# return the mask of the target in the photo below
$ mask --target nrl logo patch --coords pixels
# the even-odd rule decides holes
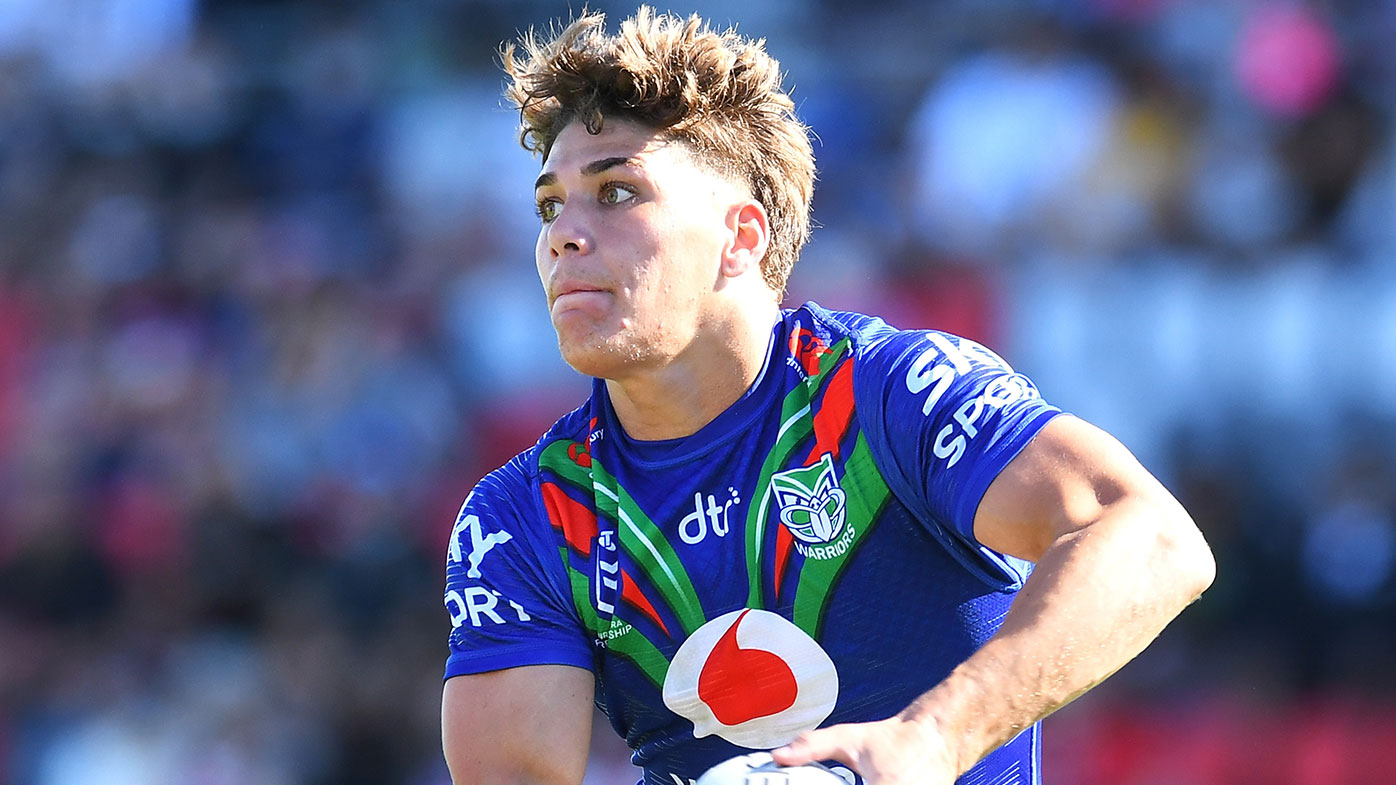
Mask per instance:
[[[839,485],[830,454],[824,453],[820,462],[811,466],[779,472],[772,476],[771,485],[779,511],[780,522],[800,541],[812,545],[828,544],[837,539],[844,529],[846,514],[846,495]]]

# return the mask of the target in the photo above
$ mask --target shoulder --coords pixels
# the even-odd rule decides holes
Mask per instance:
[[[783,313],[785,339],[788,345],[783,347],[789,363],[808,381],[817,378],[827,380],[829,371],[840,366],[861,365],[860,361],[849,365],[845,361],[859,358],[888,337],[897,332],[880,318],[850,311],[834,311],[826,309],[811,301]]]
[[[496,587],[511,596],[523,594],[522,584],[559,587],[557,548],[566,531],[550,513],[544,485],[551,480],[548,462],[559,446],[566,457],[569,447],[585,443],[589,421],[585,405],[559,419],[532,447],[519,453],[503,465],[482,477],[462,502],[452,530],[448,554],[448,576],[478,579],[488,574],[500,583]],[[481,570],[488,553],[490,568]]]
[[[945,362],[962,374],[972,368],[985,368],[1012,373],[1012,368],[995,352],[973,340],[954,334],[932,329],[899,329],[877,316],[849,311],[837,311],[826,309],[813,302],[808,302],[786,316],[791,325],[792,350],[797,339],[814,341],[826,346],[833,346],[847,339],[851,356],[863,360],[865,365],[890,368],[900,366],[917,368],[940,361]],[[812,338],[805,338],[799,333],[806,329]]]
[[[792,328],[792,336],[797,335],[797,328],[803,329],[828,343],[832,344],[846,339],[854,349],[864,349],[901,331],[888,324],[880,317],[857,312],[829,310],[811,301],[787,313],[786,319]]]

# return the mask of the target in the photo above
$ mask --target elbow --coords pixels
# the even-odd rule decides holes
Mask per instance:
[[[1214,582],[1216,575],[1216,563],[1213,553],[1198,531],[1194,538],[1195,542],[1187,554],[1181,569],[1183,586],[1189,603],[1198,599]]]
[[[1199,531],[1194,527],[1194,531],[1197,531],[1197,540],[1199,544],[1197,586],[1196,591],[1197,597],[1212,585],[1216,577],[1216,562],[1213,552]]]
[[[1193,520],[1178,503],[1170,498],[1169,510],[1163,517],[1166,522],[1160,529],[1160,552],[1163,556],[1163,570],[1167,580],[1181,597],[1184,605],[1194,602],[1212,585],[1216,576],[1216,564],[1213,552]]]

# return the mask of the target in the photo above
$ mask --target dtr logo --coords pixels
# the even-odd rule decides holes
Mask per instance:
[[[685,641],[673,658],[662,689],[666,707],[693,722],[695,737],[715,735],[739,746],[761,750],[785,744],[803,732],[814,728],[831,714],[838,696],[838,677],[833,662],[815,641],[784,617],[761,609],[740,609],[708,621]]]

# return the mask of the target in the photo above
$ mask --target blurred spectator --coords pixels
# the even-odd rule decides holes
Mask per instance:
[[[984,253],[999,250],[1016,251],[1014,240],[1039,232],[1046,207],[1078,186],[1080,178],[1102,154],[1120,98],[1111,74],[1099,64],[1069,49],[1055,28],[1041,23],[1021,32],[1024,40],[1013,50],[988,50],[957,63],[936,82],[913,123],[909,138],[918,169],[917,229],[929,240],[952,250]]]

